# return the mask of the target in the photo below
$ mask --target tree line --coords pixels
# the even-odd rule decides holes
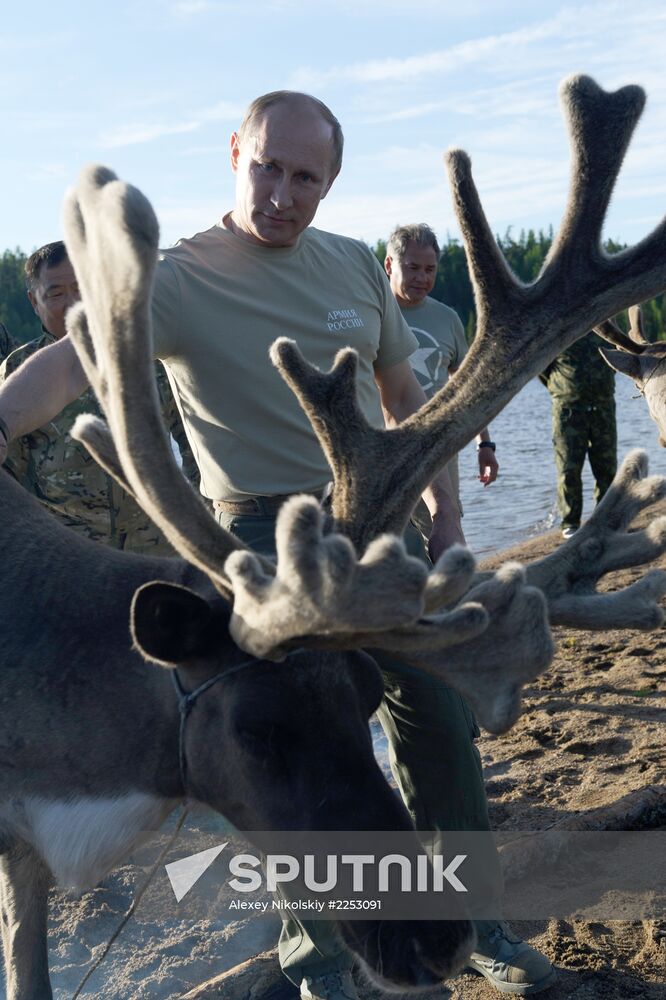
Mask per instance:
[[[40,336],[40,323],[27,297],[24,271],[27,255],[17,248],[13,251],[6,249],[0,258],[0,321],[6,328],[13,345],[18,346]]]
[[[27,254],[17,248],[5,250],[0,259],[0,323],[4,324],[13,342],[17,346],[40,335],[40,325],[26,296],[24,270]],[[449,237],[443,247],[433,296],[451,306],[459,315],[465,328],[468,341],[473,339],[476,321],[472,289],[463,248],[457,239]],[[553,241],[553,227],[546,231],[523,230],[516,241],[509,228],[503,237],[496,237],[498,245],[512,270],[522,281],[529,283],[537,277]],[[666,339],[666,293],[643,304],[644,326],[648,340]],[[386,254],[386,244],[381,240],[372,248],[382,264]],[[610,254],[624,249],[623,245],[608,240],[605,248]],[[621,316],[620,323],[626,328]]]
[[[468,343],[473,339],[476,323],[473,294],[463,247],[456,239],[449,237],[442,250],[433,297],[444,302],[457,312],[465,328]],[[547,231],[522,230],[517,241],[509,228],[503,237],[496,236],[497,243],[511,269],[522,282],[529,283],[536,279],[553,242],[553,230],[551,226]],[[644,329],[648,340],[666,339],[666,293],[643,304]],[[386,255],[386,243],[382,239],[372,248],[382,264]],[[609,254],[617,253],[626,247],[609,239],[604,246]],[[620,325],[627,331],[626,317],[622,316],[619,320]]]

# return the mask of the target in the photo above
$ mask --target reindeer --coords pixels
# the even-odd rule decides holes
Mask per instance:
[[[549,622],[587,628],[654,628],[664,619],[656,600],[666,591],[666,574],[654,570],[625,590],[598,594],[595,585],[608,570],[647,563],[666,550],[666,517],[631,535],[626,529],[636,514],[666,494],[666,480],[646,477],[646,457],[634,452],[586,525],[558,552],[526,568],[508,564],[493,575],[475,575],[472,555],[458,547],[444,554],[431,571],[407,556],[398,537],[419,494],[438,469],[486,424],[524,383],[573,340],[638,298],[647,298],[666,284],[666,224],[636,248],[609,260],[599,248],[600,230],[615,176],[643,105],[642,91],[632,86],[608,95],[587,77],[575,77],[562,87],[574,145],[573,183],[565,223],[536,284],[522,287],[508,271],[483,215],[464,152],[449,153],[449,172],[476,290],[479,331],[462,372],[416,414],[392,431],[368,427],[355,402],[355,352],[342,351],[328,375],[311,368],[291,341],[279,340],[272,358],[297,395],[328,457],[334,479],[329,512],[308,497],[291,498],[279,513],[276,563],[250,552],[217,524],[176,468],[157,410],[151,363],[149,306],[157,243],[156,217],[145,197],[102,166],[86,170],[64,206],[67,246],[82,292],[82,303],[69,314],[70,333],[109,422],[80,418],[75,433],[161,528],[181,558],[157,559],[105,550],[60,528],[5,476],[0,477],[5,514],[0,525],[7,579],[1,598],[9,626],[0,637],[2,700],[7,709],[0,802],[2,930],[9,1000],[50,998],[46,940],[46,898],[49,884],[92,885],[130,850],[140,830],[152,827],[185,798],[207,803],[244,830],[412,829],[407,815],[384,781],[373,758],[367,721],[382,695],[379,672],[363,649],[389,648],[462,691],[487,729],[502,733],[519,715],[521,686],[539,674],[553,657]],[[340,933],[376,983],[412,989],[450,976],[460,968],[475,943],[471,924],[465,919],[443,923],[338,922]],[[289,723],[290,713],[278,710],[284,700],[309,703],[307,718]]]
[[[666,342],[651,343],[644,337],[641,307],[635,304],[629,310],[629,336],[625,335],[611,318],[595,328],[595,332],[621,350],[600,348],[600,352],[609,365],[617,371],[632,378],[646,401],[651,416],[659,428],[659,443],[666,448],[666,368],[663,364],[666,360]]]

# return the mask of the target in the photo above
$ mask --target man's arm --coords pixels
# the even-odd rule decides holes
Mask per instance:
[[[4,463],[7,453],[6,435],[12,440],[31,432],[48,423],[67,405],[80,396],[87,387],[88,382],[69,337],[65,337],[57,342],[38,351],[15,372],[0,389],[0,464]]]
[[[156,360],[155,365],[156,377],[162,417],[169,433],[176,443],[180,454],[182,471],[197,492],[200,485],[200,474],[187,438],[183,424],[164,365]]]
[[[444,467],[423,494],[423,499],[432,517],[433,525],[429,543],[430,556],[435,561],[444,549],[457,542],[464,545],[465,541],[460,522],[460,516],[457,499],[453,492],[448,471]],[[414,374],[408,360],[385,369],[375,369],[375,379],[380,393],[386,426],[395,426],[420,408],[426,401],[426,396]]]
[[[494,448],[488,447],[486,442],[491,442],[491,437],[488,428],[483,428],[480,432],[476,439],[477,445],[477,453],[479,468],[479,480],[485,487],[496,480],[499,472],[499,466],[495,455]]]
[[[477,454],[479,466],[479,480],[485,487],[496,480],[499,472],[499,466],[494,452],[494,448],[483,447],[483,442],[491,442],[491,436],[488,427],[484,427],[476,437],[477,449]],[[451,375],[455,373],[458,369],[451,366],[448,370]]]

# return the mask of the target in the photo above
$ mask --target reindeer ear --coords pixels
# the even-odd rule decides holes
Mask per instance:
[[[186,587],[167,582],[155,581],[143,585],[135,592],[132,602],[130,617],[130,627],[134,646],[146,659],[168,667],[175,667],[210,651],[220,640],[220,626],[219,617],[207,601]]]
[[[641,380],[644,376],[642,361],[640,356],[617,350],[605,348],[599,348],[600,353],[608,365],[616,371],[626,375],[635,380]]]

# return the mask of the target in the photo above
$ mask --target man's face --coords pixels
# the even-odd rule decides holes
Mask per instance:
[[[438,261],[434,247],[423,247],[410,240],[401,260],[387,256],[385,260],[385,270],[389,278],[392,291],[400,306],[407,307],[419,305],[432,290],[436,281]]]
[[[67,258],[55,266],[42,266],[36,286],[27,293],[35,312],[46,330],[58,340],[66,334],[65,315],[68,309],[80,299],[78,284],[72,266]]]
[[[251,242],[269,247],[287,247],[295,244],[300,234],[312,221],[320,201],[325,197],[336,175],[332,173],[332,128],[315,110],[307,106],[297,109],[280,103],[268,108],[241,143],[236,132],[231,138],[231,164],[236,176],[236,202],[231,218],[234,231]]]

